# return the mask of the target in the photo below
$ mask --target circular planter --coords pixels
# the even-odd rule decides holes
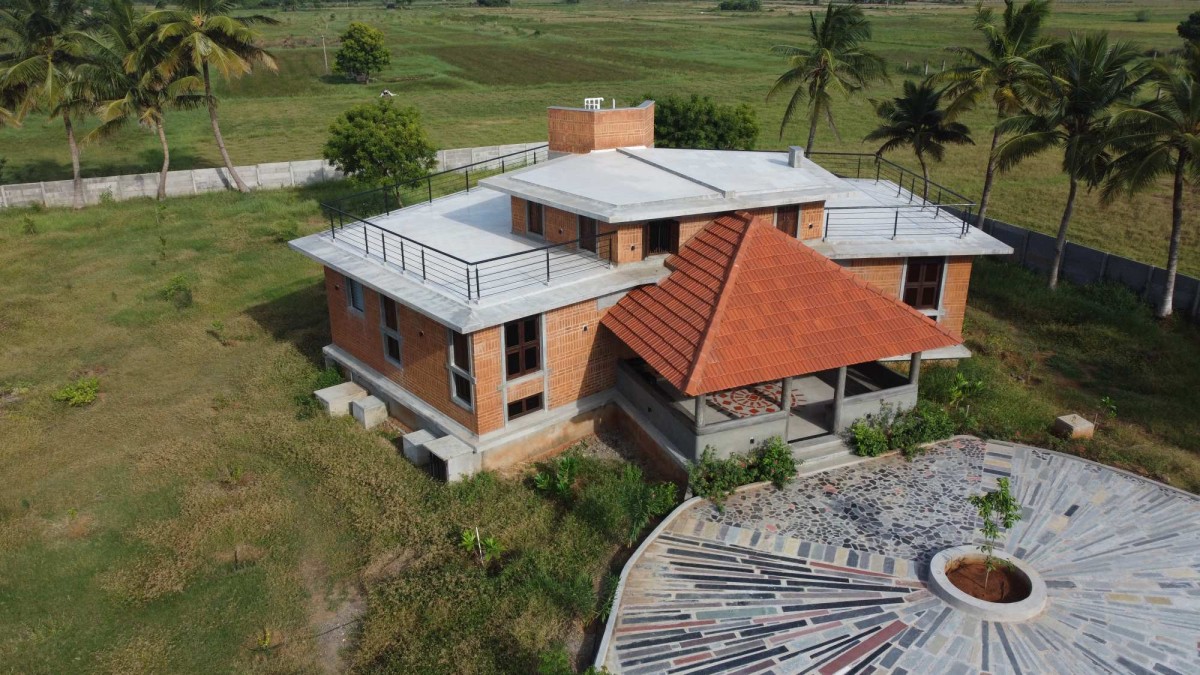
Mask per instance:
[[[944,550],[934,556],[930,564],[930,589],[957,610],[995,622],[1019,622],[1032,619],[1043,611],[1047,598],[1046,585],[1037,572],[1020,560],[1002,551],[993,551],[993,557],[1005,562],[1010,574],[1028,583],[1029,591],[1028,596],[1014,602],[992,602],[977,598],[956,587],[947,576],[947,568],[962,563],[982,562],[987,558],[976,547],[964,545]]]

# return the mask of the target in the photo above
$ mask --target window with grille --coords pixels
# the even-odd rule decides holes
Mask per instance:
[[[669,253],[676,253],[678,248],[679,224],[676,220],[655,220],[645,224],[643,232],[643,248],[645,256]]]
[[[945,263],[944,258],[937,257],[929,258],[912,258],[908,259],[903,291],[903,301],[916,309],[925,310],[935,310],[939,308],[940,295]]]
[[[509,380],[540,370],[540,317],[536,315],[506,323],[504,327],[506,376]]]
[[[472,355],[471,350],[470,337],[453,330],[449,330],[448,358],[449,362],[451,393],[452,399],[470,410],[473,405]]]
[[[543,409],[543,395],[539,393],[522,399],[508,403],[507,407],[508,419],[512,420],[539,410]]]
[[[345,276],[347,300],[349,306],[360,313],[364,311],[365,306],[364,297],[364,292],[362,284],[356,280]]]
[[[385,359],[397,367],[402,367],[401,354],[402,342],[399,330],[399,308],[395,301],[380,294],[380,305],[381,329]]]
[[[533,234],[544,235],[544,208],[542,204],[531,202],[527,202],[527,231]]]

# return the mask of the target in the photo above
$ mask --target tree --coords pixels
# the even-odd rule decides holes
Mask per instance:
[[[1128,150],[1113,162],[1112,173],[1104,187],[1103,198],[1109,202],[1122,192],[1131,194],[1156,187],[1163,177],[1172,177],[1172,224],[1167,261],[1167,279],[1155,313],[1164,319],[1173,313],[1173,300],[1181,243],[1186,185],[1200,177],[1200,44],[1189,42],[1183,59],[1165,59],[1155,64],[1150,78],[1157,86],[1157,98],[1116,113],[1113,118],[1118,147]]]
[[[754,109],[747,104],[733,105],[718,105],[710,97],[693,94],[688,98],[670,96],[660,101],[647,94],[646,99],[655,101],[655,146],[667,148],[693,148],[731,150],[749,150],[754,148],[758,137],[759,129]]]
[[[215,141],[226,169],[238,190],[247,193],[249,189],[234,168],[221,133],[217,112],[217,100],[212,88],[211,68],[227,79],[233,79],[252,72],[254,66],[260,65],[274,71],[277,67],[273,56],[255,43],[259,36],[251,27],[258,24],[277,24],[277,20],[259,15],[234,17],[230,13],[235,7],[233,0],[179,0],[179,9],[153,11],[144,21],[155,27],[154,38],[165,47],[164,55],[158,67],[164,79],[174,79],[180,74],[194,70],[200,73],[204,90],[204,97]]]
[[[1000,529],[1009,530],[1021,519],[1021,506],[1012,495],[1008,478],[998,478],[997,489],[978,495],[969,495],[968,502],[976,508],[977,513],[982,521],[981,531],[984,541],[978,548],[985,556],[986,569],[984,586],[987,587],[987,578],[997,565],[997,560],[994,555],[995,546],[1003,533]]]
[[[951,114],[973,107],[981,99],[990,98],[996,110],[997,123],[994,127],[979,206],[977,226],[984,226],[996,170],[996,151],[1001,134],[998,122],[1020,111],[1029,89],[1045,80],[1045,71],[1036,63],[1052,49],[1053,42],[1038,40],[1042,25],[1050,13],[1050,0],[1029,0],[1017,9],[1012,0],[1005,0],[1005,9],[998,22],[994,9],[978,5],[973,22],[973,29],[982,35],[984,43],[982,50],[964,47],[950,48],[963,59],[962,63],[936,76],[937,81],[949,83],[947,94],[953,101],[950,106]]]
[[[809,35],[813,43],[800,47],[777,45],[771,50],[788,58],[790,68],[776,80],[767,96],[768,100],[781,92],[792,90],[780,128],[780,138],[799,107],[806,106],[810,125],[805,154],[813,151],[818,122],[823,115],[836,135],[837,130],[832,111],[830,90],[849,96],[873,81],[887,78],[884,59],[862,46],[871,38],[871,28],[861,9],[850,5],[836,5],[830,2],[823,18],[819,22],[814,12],[810,12]]]
[[[1191,14],[1177,26],[1177,33],[1183,39],[1190,42],[1200,42],[1200,11],[1196,11]]]
[[[912,148],[921,168],[924,184],[923,199],[927,199],[929,178],[926,156],[938,162],[943,161],[946,144],[974,144],[968,127],[960,122],[952,121],[947,111],[941,107],[942,92],[928,82],[918,84],[911,81],[904,81],[902,96],[881,102],[873,102],[877,116],[882,120],[882,124],[865,137],[865,141],[884,141],[876,153],[881,156],[893,150],[905,147]]]
[[[424,177],[436,164],[435,151],[420,123],[419,114],[414,108],[393,106],[389,99],[381,99],[376,102],[358,105],[347,110],[330,126],[330,134],[323,151],[324,157],[347,175],[365,183],[402,182]]]
[[[360,76],[369,82],[371,73],[380,71],[390,63],[390,54],[385,46],[382,32],[364,23],[351,21],[347,30],[340,36],[341,46],[335,56],[335,69],[353,78]]]
[[[1099,185],[1106,177],[1112,158],[1110,150],[1112,138],[1108,122],[1113,105],[1131,101],[1146,79],[1139,52],[1133,45],[1125,42],[1110,42],[1106,33],[1072,34],[1050,62],[1051,88],[1030,101],[1025,110],[1000,122],[1001,132],[1014,134],[997,148],[997,167],[1005,172],[1027,158],[1053,147],[1063,151],[1062,169],[1069,177],[1069,191],[1057,233],[1055,257],[1050,271],[1049,288],[1056,289],[1066,243],[1066,237],[1081,182],[1090,189]]]
[[[159,200],[166,198],[166,183],[170,160],[170,154],[165,129],[165,115],[169,108],[191,108],[203,105],[205,96],[197,93],[204,85],[193,70],[177,70],[168,78],[157,67],[165,55],[162,44],[153,39],[154,27],[141,22],[130,0],[109,0],[104,17],[105,23],[99,29],[100,56],[99,63],[114,81],[113,89],[118,96],[101,103],[98,112],[101,122],[84,140],[91,141],[110,136],[131,121],[154,130],[159,140],[163,155],[156,196]]]
[[[35,110],[46,111],[51,118],[60,118],[63,122],[72,164],[75,208],[83,208],[83,196],[79,146],[73,122],[90,111],[97,99],[97,82],[91,79],[96,71],[89,68],[89,50],[93,41],[87,30],[92,24],[81,0],[13,0],[11,4],[0,10],[0,32],[4,53],[0,54],[0,96],[14,105],[14,114],[19,120]]]

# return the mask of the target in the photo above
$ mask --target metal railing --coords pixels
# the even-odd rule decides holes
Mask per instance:
[[[339,243],[408,275],[470,301],[563,279],[611,266],[614,260],[615,232],[548,244],[537,248],[475,261],[469,261],[379,226],[370,220],[403,208],[432,201],[440,197],[470,190],[482,178],[545,161],[546,145],[534,149],[494,158],[412,181],[390,185],[349,195],[321,205],[329,220],[328,236]]]
[[[965,236],[969,230],[975,203],[967,197],[873,153],[813,152],[812,160],[839,177],[873,181],[881,196],[889,199],[893,204],[874,206],[826,206],[825,211],[825,225],[823,238],[889,238],[920,236]],[[883,192],[895,185],[895,194]]]

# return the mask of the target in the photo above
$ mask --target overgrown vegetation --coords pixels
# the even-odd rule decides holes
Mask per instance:
[[[888,404],[881,404],[879,412],[869,414],[853,423],[846,434],[856,454],[861,456],[876,457],[888,452],[897,450],[910,459],[921,451],[923,445],[948,438],[956,432],[957,424],[942,406],[923,399],[910,409],[899,410]]]
[[[82,407],[94,403],[98,396],[100,384],[97,377],[91,376],[80,378],[55,391],[52,395],[53,400],[66,404],[72,407]]]
[[[714,449],[707,446],[703,451],[700,459],[689,468],[689,484],[694,493],[711,501],[718,509],[723,511],[726,499],[740,486],[757,482],[769,481],[782,488],[793,478],[800,463],[794,457],[788,444],[778,437],[771,437],[748,455],[736,453],[724,458],[718,458]]]
[[[754,149],[759,132],[756,114],[753,108],[747,104],[723,105],[715,103],[710,97],[693,94],[688,98],[674,96],[658,97],[648,94],[642,98],[655,101],[655,146],[669,148],[740,150]]]

